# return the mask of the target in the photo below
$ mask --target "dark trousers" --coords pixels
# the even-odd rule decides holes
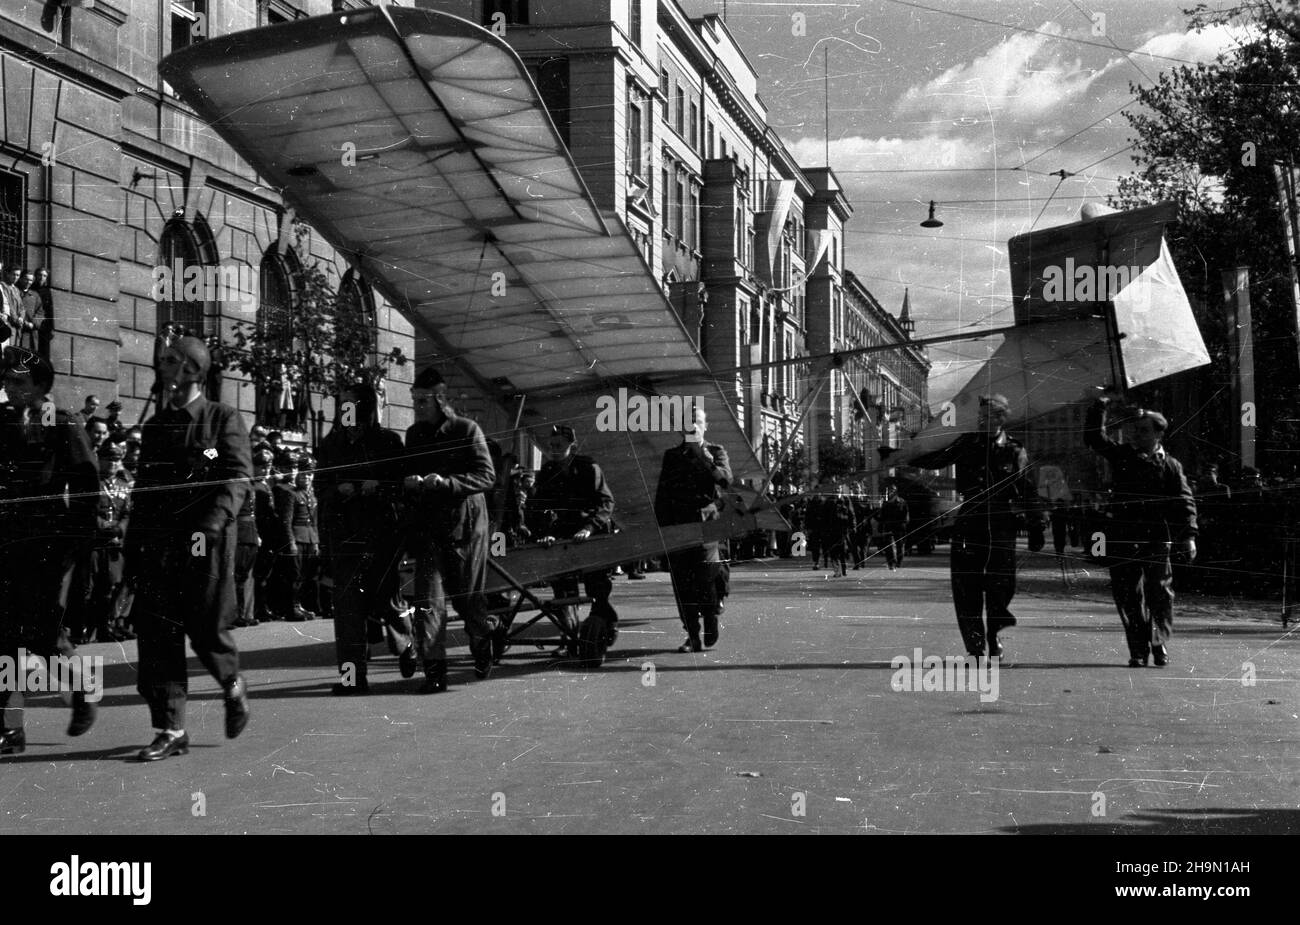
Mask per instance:
[[[253,585],[254,615],[260,621],[268,620],[275,605],[273,583],[274,572],[277,555],[268,545],[262,545],[258,550],[253,569]]]
[[[123,575],[123,551],[119,546],[102,546],[87,550],[77,555],[69,592],[67,618],[65,624],[70,635],[77,640],[94,632],[102,635],[114,621],[114,603]]]
[[[363,536],[344,541],[327,540],[330,571],[333,587],[331,592],[336,640],[336,655],[340,672],[351,664],[357,677],[365,676],[369,654],[368,624],[372,618],[386,623],[390,644],[400,653],[411,644],[411,625],[393,605],[399,586],[398,566],[401,554],[394,537]]]
[[[67,600],[69,567],[77,553],[58,541],[40,537],[18,539],[11,536],[0,540],[0,611],[0,654],[10,659],[17,672],[23,670],[17,661],[20,647],[31,654],[47,658],[52,655],[74,656],[75,648],[63,623]],[[0,723],[5,728],[23,727],[24,694],[20,691],[0,690]]]
[[[718,596],[717,567],[719,556],[717,543],[702,546],[669,554],[669,564],[674,593],[682,624],[689,636],[696,639],[700,636],[701,620],[716,617],[720,611]]]
[[[254,544],[238,543],[236,553],[234,578],[236,593],[236,622],[251,623],[256,619],[256,579],[254,573],[259,554],[260,547]]]
[[[276,616],[288,619],[292,617],[298,602],[298,590],[301,583],[302,569],[302,556],[298,553],[288,553],[281,551],[276,553],[270,581],[270,608]]]
[[[238,675],[238,651],[230,628],[234,621],[236,602],[234,583],[236,538],[232,527],[218,534],[207,538],[206,555],[193,556],[190,536],[183,536],[165,548],[145,548],[133,611],[139,642],[138,691],[148,702],[154,727],[160,729],[183,729],[189,688],[185,638],[204,667],[225,689]]]
[[[608,623],[615,623],[618,619],[617,613],[610,603],[612,584],[609,569],[580,573],[573,573],[561,576],[552,582],[552,588],[556,598],[570,598],[578,596],[579,579],[582,581],[586,596],[593,598],[590,615],[601,617]],[[567,606],[562,609],[566,626],[571,631],[576,631],[578,625],[577,608],[573,606]]]
[[[315,546],[300,545],[299,566],[299,577],[295,600],[308,610],[320,615],[324,615],[324,600],[321,591],[321,581],[323,565],[319,547]]]
[[[1146,658],[1152,647],[1164,645],[1172,635],[1173,625],[1172,603],[1174,596],[1172,589],[1173,576],[1168,546],[1164,544],[1117,543],[1112,546],[1111,552],[1114,558],[1110,566],[1112,592],[1124,627],[1131,657]]]
[[[900,568],[903,563],[905,554],[905,535],[908,529],[900,524],[881,524],[883,534],[882,541],[885,552],[887,565]]]
[[[413,632],[416,651],[427,670],[433,662],[445,661],[445,637],[449,602],[463,620],[472,648],[478,641],[487,639],[499,625],[498,617],[488,614],[484,592],[488,553],[486,533],[475,534],[465,546],[420,539],[414,550],[416,562],[414,585],[415,605]]]
[[[1016,590],[1016,529],[1014,518],[996,517],[973,517],[957,523],[952,540],[951,563],[951,583],[958,625],[968,652],[981,652],[986,640],[1017,621],[1008,608]]]

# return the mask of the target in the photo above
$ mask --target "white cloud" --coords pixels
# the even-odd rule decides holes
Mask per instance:
[[[1002,40],[986,53],[969,62],[952,67],[926,84],[910,88],[899,100],[896,111],[899,116],[922,115],[948,120],[977,119],[1013,112],[1019,117],[1030,119],[1050,113],[1062,105],[1083,95],[1098,75],[1097,71],[1084,65],[1079,57],[1069,57],[1065,45],[1051,36],[1040,34],[1014,34]],[[1049,22],[1042,27],[1043,31],[1058,33],[1060,28]]]
[[[1219,53],[1227,51],[1258,34],[1256,27],[1217,25],[1198,32],[1169,32],[1156,35],[1143,42],[1136,52],[1204,62],[1212,62]]]

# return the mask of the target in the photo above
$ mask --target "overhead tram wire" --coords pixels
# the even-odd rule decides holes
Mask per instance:
[[[949,16],[1013,31],[1041,35],[1058,40],[1072,42],[1113,51],[1118,51],[1122,54],[1141,54],[1152,58],[1190,65],[1197,65],[1196,61],[1132,49],[1124,49],[1113,45],[1065,35],[1048,32],[1044,30],[1018,26],[951,10],[927,6],[910,0],[883,0],[886,2],[906,7]]]

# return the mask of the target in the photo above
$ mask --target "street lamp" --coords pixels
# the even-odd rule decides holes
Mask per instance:
[[[930,201],[929,206],[929,214],[928,218],[920,223],[920,227],[931,228],[935,228],[942,227],[944,223],[935,217],[935,213],[936,205],[935,201]]]

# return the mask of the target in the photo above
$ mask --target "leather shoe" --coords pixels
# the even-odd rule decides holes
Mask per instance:
[[[427,666],[425,679],[419,690],[420,694],[435,694],[447,691],[446,661],[434,661]]]
[[[699,636],[689,636],[678,648],[678,653],[698,653],[703,651],[703,646]]]
[[[250,710],[245,681],[241,676],[237,676],[226,689],[225,696],[225,727],[226,737],[232,739],[237,737],[245,728],[249,720]]]
[[[1147,666],[1148,662],[1148,656],[1137,657],[1135,656],[1129,659],[1128,667],[1133,668],[1138,668]]]
[[[413,678],[416,673],[418,666],[418,661],[413,645],[408,645],[404,651],[399,655],[399,668],[401,676],[405,679]]]
[[[1153,662],[1156,667],[1166,667],[1168,663],[1168,652],[1164,645],[1157,645],[1152,647]]]
[[[137,759],[142,762],[163,760],[174,755],[183,755],[188,753],[189,739],[186,733],[176,736],[170,735],[166,732],[162,732],[155,738],[153,742],[138,753]]]
[[[991,636],[988,640],[988,655],[990,658],[1003,656],[1004,648],[1002,642],[995,637],[997,636]]]
[[[705,647],[712,647],[717,644],[720,634],[719,617],[715,614],[713,615],[705,615],[703,618],[703,643]]]
[[[16,728],[4,729],[0,734],[0,755],[18,754],[24,752],[26,747],[25,730],[21,726]]]
[[[91,729],[97,717],[97,705],[87,700],[83,692],[73,692],[72,701],[72,717],[66,733],[73,738],[82,735]]]
[[[474,662],[475,677],[482,681],[490,675],[492,664],[492,640],[490,635],[473,640],[470,647]]]

